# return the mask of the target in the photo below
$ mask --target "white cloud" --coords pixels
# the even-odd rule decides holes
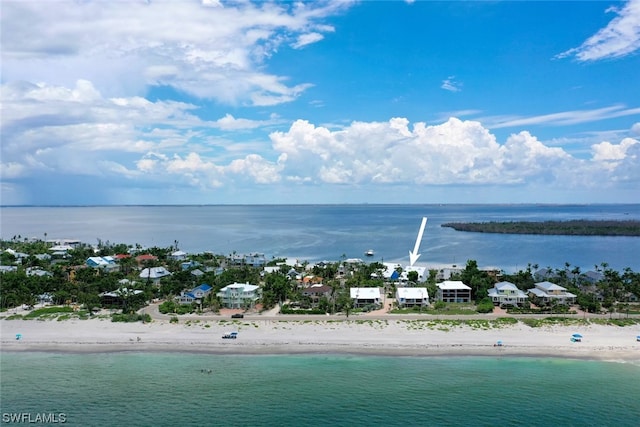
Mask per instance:
[[[636,115],[640,114],[640,107],[628,108],[622,104],[590,110],[575,110],[528,117],[514,116],[491,116],[478,119],[490,128],[494,129],[512,127],[518,127],[543,124],[557,126],[563,126],[621,117]]]
[[[347,188],[402,185],[408,188],[437,185],[525,185],[536,183],[564,189],[600,187],[618,182],[634,183],[640,178],[640,143],[629,137],[616,143],[600,140],[591,146],[592,159],[579,160],[562,149],[542,142],[529,132],[521,131],[500,142],[481,122],[452,117],[436,126],[399,117],[380,122],[357,121],[337,128],[318,125],[306,120],[293,121],[286,129],[271,131],[283,124],[277,114],[261,121],[227,114],[214,121],[204,121],[197,116],[197,108],[191,104],[169,101],[150,101],[139,96],[106,98],[88,81],[79,81],[72,87],[14,82],[0,87],[3,101],[1,163],[3,189],[20,180],[38,180],[44,174],[77,181],[77,176],[89,176],[112,183],[134,183],[141,187],[149,186],[194,189],[205,192],[228,187],[250,189],[255,183],[261,186],[308,185]],[[528,122],[549,121],[563,122],[616,114],[630,114],[630,109],[614,107],[604,111],[568,112],[538,117]],[[638,128],[636,123],[630,131],[611,133],[629,136]],[[228,141],[220,132],[233,132],[233,141]],[[245,141],[240,138],[242,134],[250,134]],[[262,136],[268,128],[269,138]]]
[[[552,167],[572,160],[570,156],[560,148],[547,147],[526,132],[510,137],[504,146],[499,145],[494,136],[478,122],[460,120],[453,117],[441,125],[429,126],[423,123],[416,123],[411,131],[408,120],[396,117],[388,122],[354,123],[344,129],[333,131],[323,127],[317,127],[305,121],[296,121],[287,132],[275,132],[271,134],[274,149],[287,155],[287,163],[283,173],[299,180],[357,185],[371,183],[422,184],[480,184],[514,182],[521,182],[530,178],[547,174],[553,178]]]
[[[443,80],[441,87],[443,89],[452,92],[457,92],[461,91],[462,83],[458,82],[455,80],[455,76],[449,76],[447,79]]]
[[[608,25],[589,38],[579,47],[570,49],[558,55],[557,58],[563,58],[569,56],[574,56],[580,61],[593,61],[605,59],[622,57],[630,54],[640,49],[640,0],[629,0],[621,9],[611,8],[606,11],[614,11],[618,15],[610,21]]]
[[[303,34],[299,36],[297,40],[292,44],[292,48],[299,49],[310,44],[315,43],[323,39],[325,37],[321,34],[316,32],[311,33]]]
[[[262,66],[264,60],[274,54],[282,44],[303,45],[321,40],[323,33],[334,30],[322,20],[350,7],[350,2],[332,1],[305,4],[236,2],[223,5],[219,1],[183,2],[160,0],[149,2],[77,2],[69,0],[56,2],[54,7],[44,7],[36,2],[5,2],[1,19],[3,31],[2,51],[4,80],[46,81],[59,86],[68,86],[80,78],[90,81],[103,93],[119,96],[132,93],[143,93],[147,85],[167,85],[197,96],[234,104],[272,105],[293,100],[309,87],[308,83],[285,84],[285,77],[268,74]]]
[[[3,179],[12,179],[17,178],[22,176],[26,170],[25,166],[21,164],[13,162],[9,162],[7,163],[0,163],[0,174]]]
[[[598,161],[619,161],[626,158],[628,153],[633,146],[640,144],[640,142],[631,138],[625,138],[618,144],[612,144],[607,141],[592,145],[593,156],[593,160]]]
[[[219,119],[215,122],[216,126],[223,130],[233,130],[254,129],[276,123],[278,121],[276,116],[272,116],[271,120],[255,120],[239,118],[236,118],[230,114],[226,114],[224,117]]]

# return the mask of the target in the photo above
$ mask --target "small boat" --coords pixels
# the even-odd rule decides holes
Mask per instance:
[[[375,253],[373,249],[370,249],[365,252],[365,254],[366,256],[371,257],[375,255]]]

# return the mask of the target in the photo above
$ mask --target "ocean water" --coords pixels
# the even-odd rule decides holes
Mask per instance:
[[[5,420],[13,414],[26,414],[33,419],[39,414],[56,414],[72,426],[405,426],[637,426],[640,415],[640,365],[559,359],[456,357],[452,358],[390,357],[338,355],[274,355],[254,356],[166,353],[61,354],[49,353],[3,353],[0,362],[2,415]]]
[[[509,272],[526,268],[527,263],[541,267],[564,268],[566,262],[587,271],[604,262],[620,271],[627,267],[640,272],[640,237],[559,236],[513,235],[462,232],[440,226],[444,223],[460,221],[534,221],[580,219],[604,220],[640,219],[640,204],[623,205],[287,205],[195,206],[101,206],[79,207],[0,207],[0,236],[5,240],[15,236],[57,239],[70,238],[93,244],[98,241],[168,247],[177,241],[180,249],[192,253],[211,251],[218,254],[261,252],[267,257],[293,257],[311,262],[324,260],[335,261],[341,258],[363,258],[365,250],[372,249],[376,252],[375,260],[408,263],[410,250],[414,249],[422,217],[427,217],[428,221],[419,249],[421,256],[416,264],[427,266],[446,264],[464,265],[468,259],[475,259],[481,267],[497,267]]]

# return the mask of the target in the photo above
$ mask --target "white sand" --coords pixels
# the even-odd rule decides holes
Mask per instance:
[[[557,357],[640,362],[640,342],[636,342],[639,328],[595,325],[579,326],[560,326],[532,328],[520,322],[516,325],[485,330],[462,326],[449,326],[421,320],[401,320],[391,316],[383,320],[370,320],[365,317],[334,321],[320,320],[202,320],[172,324],[164,320],[155,320],[150,323],[114,323],[107,319],[49,321],[37,320],[0,320],[1,351],[105,352],[122,351],[171,351],[258,354],[333,353],[425,356],[465,355]],[[222,339],[222,334],[234,330],[240,332],[236,340]],[[583,334],[583,342],[570,342],[572,333]],[[500,347],[494,346],[499,340],[504,344]],[[16,334],[22,334],[21,340],[16,340]]]

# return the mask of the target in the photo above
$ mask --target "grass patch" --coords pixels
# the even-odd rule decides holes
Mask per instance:
[[[536,319],[529,318],[520,320],[528,326],[534,328],[540,327],[560,325],[564,326],[575,325],[588,325],[589,321],[585,319],[580,319],[561,317],[548,317],[544,318]]]
[[[7,317],[6,316],[6,320],[21,320],[25,318],[20,314],[14,314]]]
[[[617,319],[590,319],[591,323],[602,325],[613,325],[621,327],[640,325],[640,319],[630,318],[619,318]]]
[[[62,313],[73,313],[74,311],[72,307],[65,306],[59,307],[61,306],[56,306],[52,307],[46,307],[34,310],[33,310],[24,316],[24,319],[33,319],[41,317],[52,317],[51,315],[55,315],[53,317],[58,317],[56,316]]]

